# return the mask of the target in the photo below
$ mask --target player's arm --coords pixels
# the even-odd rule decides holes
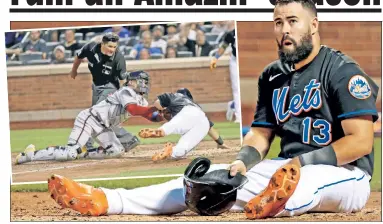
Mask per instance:
[[[216,54],[212,59],[210,64],[210,68],[213,69],[216,67],[216,64],[218,60],[224,53],[227,48],[230,44],[229,44],[232,40],[234,37],[230,34],[232,33],[228,33],[225,37],[223,42],[221,43],[219,48]]]
[[[116,70],[118,75],[119,80],[126,80],[127,77],[129,73],[126,70],[126,62],[124,58],[120,53],[119,55],[117,64],[116,68],[117,66]]]
[[[158,122],[163,121],[163,120],[162,116],[158,113],[158,109],[155,107],[154,106],[150,107],[142,106],[135,104],[129,104],[125,107],[127,112],[133,116],[141,116],[153,122]]]
[[[271,102],[271,90],[268,86],[267,77],[268,79],[267,70],[259,77],[258,88],[258,98],[256,110],[254,120],[251,125],[251,129],[246,135],[243,140],[243,144],[237,156],[235,161],[229,166],[231,176],[233,176],[238,172],[242,173],[243,175],[250,169],[263,160],[266,156],[268,152],[275,135],[274,131],[277,126],[272,107]]]
[[[77,71],[83,59],[87,56],[88,52],[90,52],[91,46],[91,42],[83,46],[76,54],[74,58],[74,61],[72,65],[72,68],[69,74],[71,77],[71,78],[75,79],[77,75]]]
[[[328,90],[330,96],[335,102],[333,110],[336,114],[338,120],[340,120],[345,137],[333,142],[329,145],[314,151],[300,155],[298,158],[294,158],[292,162],[300,166],[320,164],[339,166],[350,163],[372,152],[374,136],[373,124],[378,118],[375,102],[376,103],[378,87],[356,64],[346,64],[339,68],[337,74],[330,78]]]

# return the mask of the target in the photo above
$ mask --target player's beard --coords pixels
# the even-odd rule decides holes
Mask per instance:
[[[287,37],[282,39],[281,43],[277,42],[279,50],[278,51],[280,60],[284,63],[293,64],[295,64],[305,59],[309,56],[313,49],[312,38],[310,30],[300,39],[300,45],[298,45],[296,41],[291,38]],[[294,46],[294,50],[290,50],[284,49],[283,40],[287,39],[292,42]]]

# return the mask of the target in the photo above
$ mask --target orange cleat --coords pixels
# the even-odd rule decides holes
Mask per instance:
[[[146,129],[141,129],[139,133],[137,134],[142,138],[155,138],[164,137],[164,135],[162,131],[163,130],[148,128],[144,128]]]
[[[161,153],[157,153],[152,156],[152,159],[154,162],[167,159],[171,157],[173,145],[169,142],[165,144],[165,147]]]
[[[50,193],[52,198],[63,208],[70,208],[74,210],[79,212],[84,215],[95,216],[106,215],[108,208],[108,204],[106,196],[102,190],[85,184],[78,183],[68,178],[62,176],[56,175],[52,175],[48,180],[48,190]]]
[[[300,169],[296,165],[290,164],[286,164],[277,170],[271,179],[267,187],[260,193],[252,199],[246,204],[244,208],[246,217],[249,219],[260,219],[274,216],[283,209],[287,201],[291,197],[295,190],[298,184],[300,177]]]

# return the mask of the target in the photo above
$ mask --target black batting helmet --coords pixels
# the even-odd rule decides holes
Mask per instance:
[[[184,175],[184,183],[185,203],[190,210],[202,215],[215,216],[227,211],[235,204],[237,195],[237,190],[243,186],[247,182],[247,178],[239,173],[235,176],[231,177],[228,170],[223,169],[207,172],[210,167],[210,160],[204,157],[200,157],[193,160],[186,169]]]
[[[186,88],[181,88],[177,90],[177,93],[180,93],[186,96],[190,99],[193,100],[193,97],[190,91]]]

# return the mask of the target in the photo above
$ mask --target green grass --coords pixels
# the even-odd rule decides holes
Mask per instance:
[[[32,143],[36,145],[37,148],[43,148],[49,145],[65,145],[71,129],[40,129],[38,130],[21,130],[11,131],[11,140],[12,152],[20,152],[24,150],[25,146]],[[106,181],[86,182],[97,187],[102,186],[108,188],[126,188],[128,189],[156,184],[164,182],[174,178],[155,178],[151,179],[123,180]],[[381,176],[381,155],[381,138],[375,138],[374,146],[375,150],[375,154],[374,173],[371,182],[371,189],[374,191],[381,191],[382,187]],[[121,177],[150,175],[173,174],[179,174],[184,172],[186,166],[178,167],[156,169],[152,169],[144,171],[130,171],[122,172],[117,175],[112,175],[115,177]],[[239,134],[240,132],[238,124],[224,122],[226,123],[216,123],[215,126],[224,139],[238,139]],[[30,185],[12,186],[11,191],[46,191],[47,187],[46,184],[40,184],[36,185]],[[142,144],[148,144],[163,143],[167,141],[171,141],[175,142],[180,138],[176,134],[165,138],[153,139],[142,139]],[[273,143],[269,152],[267,158],[274,158],[278,156],[279,151],[280,139],[276,138]],[[147,126],[127,126],[126,129],[133,133],[138,133],[139,130],[146,127],[158,127],[158,125],[149,125]],[[205,137],[206,141],[211,138]],[[100,176],[103,177],[110,177],[110,175],[106,176]]]
[[[63,128],[61,129],[44,129],[22,130],[14,130],[10,132],[11,140],[11,146],[12,152],[20,152],[24,151],[25,147],[30,144],[34,144],[38,150],[48,146],[57,145],[66,145],[71,129],[67,128]],[[215,123],[214,127],[218,130],[223,139],[239,139],[240,133],[240,125],[232,122],[223,122],[221,123]],[[180,137],[179,135],[171,135],[163,138],[147,139],[141,139],[142,144],[149,144],[166,143],[166,141],[177,142]],[[123,128],[134,134],[138,133],[140,129],[145,128],[155,128],[160,126],[158,125],[148,125],[144,126],[127,126]],[[204,140],[210,140],[210,136],[206,136]]]

